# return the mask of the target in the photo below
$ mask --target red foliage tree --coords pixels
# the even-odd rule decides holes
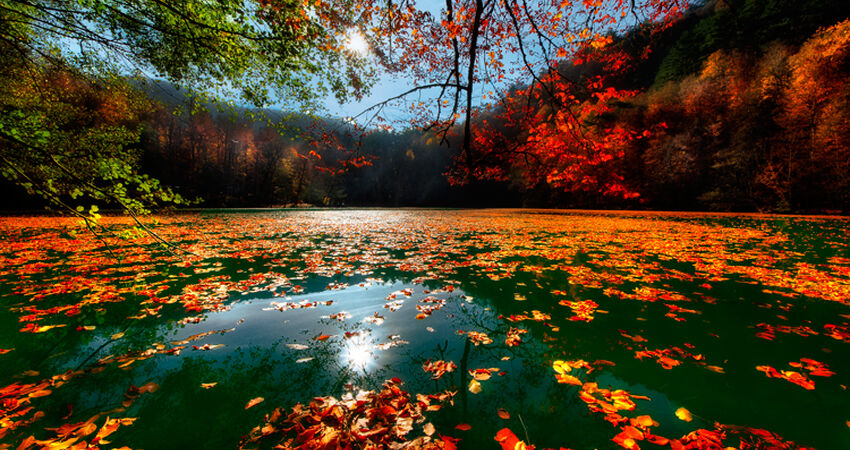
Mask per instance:
[[[630,64],[625,52],[610,49],[615,34],[637,25],[655,29],[665,25],[689,4],[687,0],[507,0],[448,0],[436,18],[410,1],[388,3],[360,0],[342,12],[339,4],[317,2],[318,17],[331,23],[346,13],[352,28],[365,35],[372,48],[372,57],[363,59],[391,72],[402,72],[418,81],[414,88],[370,109],[371,119],[382,120],[384,107],[396,101],[408,104],[415,125],[437,134],[443,143],[453,142],[462,148],[450,180],[461,183],[473,178],[494,179],[519,178],[528,186],[544,183],[567,190],[593,189],[626,198],[637,195],[612,168],[613,162],[622,155],[622,142],[646,136],[643,130],[628,130],[607,124],[604,117],[616,102],[635,94],[610,86],[610,79]],[[605,68],[585,77],[568,76],[565,72],[583,72],[582,67]]]

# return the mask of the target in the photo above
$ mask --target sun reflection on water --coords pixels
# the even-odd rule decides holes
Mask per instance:
[[[370,335],[365,333],[354,336],[346,340],[342,354],[343,360],[346,366],[353,370],[359,371],[365,373],[370,365],[377,358],[373,351],[374,347],[374,343]]]

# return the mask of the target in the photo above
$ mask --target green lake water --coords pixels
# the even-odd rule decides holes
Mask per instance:
[[[104,219],[108,231],[95,238],[72,219],[24,217],[0,219],[0,446],[15,448],[27,438],[60,441],[54,428],[91,419],[99,430],[107,416],[137,418],[110,434],[101,448],[233,448],[277,406],[288,410],[313,398],[381,388],[386,379],[398,378],[410,395],[456,391],[453,404],[428,413],[406,437],[422,437],[424,424],[433,423],[438,435],[459,438],[458,448],[500,448],[493,436],[504,427],[538,448],[621,448],[613,439],[628,422],[613,425],[581,395],[589,384],[630,393],[636,407],[616,411],[624,418],[652,416],[652,434],[676,440],[698,429],[724,433],[724,445],[774,442],[825,449],[850,449],[850,222],[843,218],[495,210],[311,210],[305,211],[207,211],[145,220],[160,237],[186,251],[169,251],[122,220]],[[554,361],[581,361],[588,366],[569,371],[582,385],[557,382]],[[422,366],[428,360],[454,361],[457,368],[436,380]],[[472,393],[470,369],[498,369]],[[511,328],[526,330],[517,346],[505,342]],[[474,344],[469,332],[485,333],[493,342]],[[676,416],[680,407],[693,414],[690,422]],[[14,390],[25,385],[42,386],[39,392]],[[768,378],[766,365],[787,376]],[[803,377],[802,384],[789,381],[791,371]],[[264,400],[246,410],[246,403],[259,396]],[[640,448],[662,447],[639,440]]]

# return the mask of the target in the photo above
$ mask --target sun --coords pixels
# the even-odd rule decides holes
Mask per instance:
[[[352,370],[365,373],[370,365],[376,358],[373,352],[374,342],[368,333],[356,335],[349,339],[347,339],[341,356],[346,365]]]
[[[362,33],[356,30],[352,30],[349,34],[349,38],[345,45],[348,50],[358,55],[363,55],[367,53],[370,48],[368,43]]]

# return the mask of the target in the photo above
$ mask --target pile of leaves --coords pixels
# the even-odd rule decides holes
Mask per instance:
[[[425,449],[454,449],[456,440],[448,437],[433,438],[434,428],[430,423],[423,425],[424,436],[408,440],[407,435],[414,430],[414,426],[425,421],[424,412],[440,409],[440,403],[447,401],[453,404],[454,391],[431,395],[417,394],[414,402],[401,387],[400,379],[394,378],[385,382],[380,392],[360,391],[355,395],[348,393],[339,400],[331,396],[314,398],[308,405],[296,404],[289,415],[285,415],[285,410],[278,408],[268,415],[262,425],[254,428],[240,443],[239,449],[252,449],[274,440],[278,442],[276,448],[295,449],[362,449],[385,448]]]

